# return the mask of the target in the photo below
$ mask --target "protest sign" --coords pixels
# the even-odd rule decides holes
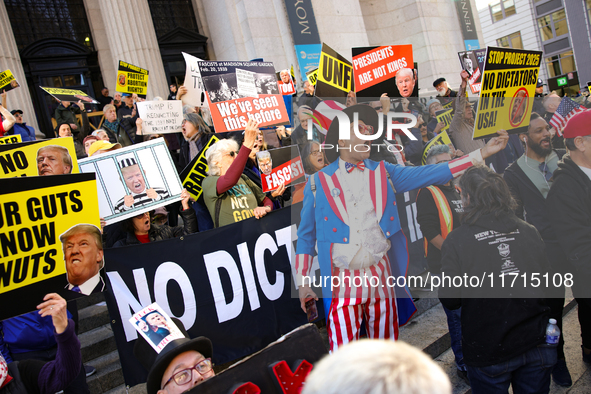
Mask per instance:
[[[178,132],[182,126],[183,117],[182,104],[181,100],[168,100],[166,101],[145,101],[136,103],[140,118],[143,120],[142,127],[142,134],[162,134]]]
[[[507,48],[488,47],[487,50],[482,80],[481,91],[475,123],[473,138],[478,139],[496,135],[497,130],[503,129],[512,134],[525,132],[528,126],[534,101],[533,99],[538,76],[542,53],[538,51],[530,51]]]
[[[438,135],[428,142],[426,146],[424,147],[422,157],[422,165],[425,165],[428,152],[433,146],[440,145],[448,145],[453,152],[455,149],[447,132],[448,131],[443,131]]]
[[[62,101],[75,102],[82,101],[86,103],[99,104],[99,102],[93,98],[89,96],[84,92],[80,90],[65,89],[61,88],[43,87],[39,87],[49,94],[61,102]]]
[[[0,178],[6,178],[27,176],[48,175],[55,175],[79,172],[74,143],[72,137],[65,137],[39,141],[35,141],[13,144],[0,144]]]
[[[109,224],[121,221],[180,200],[182,186],[164,139],[156,139],[80,160],[79,165],[81,173],[97,173],[98,204],[101,217]]]
[[[327,45],[323,43],[317,77],[315,93],[317,97],[337,100],[344,103],[349,92],[354,91],[353,72],[352,64],[345,58],[339,54]]]
[[[314,86],[316,85],[317,80],[318,68],[315,69],[307,73],[306,74],[307,79],[310,84]]]
[[[453,110],[451,107],[450,109],[446,109],[440,110],[435,112],[437,123],[443,122],[445,125],[440,131],[440,132],[448,130],[453,118]]]
[[[5,144],[9,144],[20,143],[22,142],[22,138],[20,134],[15,134],[17,135],[11,135],[3,137],[0,137],[0,145]]]
[[[282,95],[292,95],[296,93],[294,83],[289,70],[286,69],[281,71],[276,74],[278,82],[278,86],[279,90]]]
[[[147,94],[149,71],[123,61],[119,61],[119,64],[117,76],[116,91],[124,93],[143,95]]]
[[[214,350],[213,361],[217,364],[225,363],[256,352],[283,335],[307,322],[307,316],[301,309],[292,277],[292,256],[296,234],[293,223],[299,223],[300,204],[292,209],[283,209],[271,212],[261,220],[253,218],[211,230],[157,242],[106,250],[108,287],[106,297],[126,384],[133,386],[146,380],[147,372],[133,355],[133,347],[138,334],[129,321],[133,314],[155,302],[172,318],[177,318],[182,322],[190,337],[205,336],[212,341]]]
[[[482,69],[478,60],[477,51],[463,51],[458,53],[461,68],[469,73],[469,79],[468,83],[473,94],[480,92],[481,85]],[[478,52],[482,52],[486,50],[478,50]],[[481,58],[485,58],[482,55]]]
[[[10,70],[5,70],[4,72],[0,73],[0,92],[5,91],[3,92],[7,92],[16,88],[20,87],[20,84],[19,84]]]
[[[312,324],[306,324],[283,336],[260,351],[244,359],[213,377],[201,383],[198,390],[199,393],[229,393],[236,394],[259,393],[281,394],[301,392],[308,375],[312,370],[314,364],[327,354],[326,348],[317,327]]]
[[[263,192],[268,192],[278,189],[282,183],[286,186],[291,185],[295,185],[306,181],[301,157],[300,156],[298,145],[294,145],[275,149],[258,152],[256,156],[262,182]]]
[[[207,102],[205,94],[205,89],[202,80],[198,65],[202,60],[189,54],[182,52],[186,65],[186,72],[184,81],[184,85],[187,89],[187,93],[183,97],[183,102],[189,105],[199,107],[207,107]]]
[[[398,91],[396,88],[395,76],[399,70],[406,68],[413,69],[413,60],[412,45],[393,45],[389,46],[354,48],[352,49],[353,59],[353,67],[355,79],[355,89],[358,97],[379,97],[384,93],[388,93],[389,97],[401,97],[396,95]]]
[[[184,187],[196,201],[201,197],[202,192],[202,188],[201,186],[203,181],[208,174],[208,166],[205,154],[206,154],[208,148],[215,143],[220,140],[217,135],[213,135],[202,150],[180,174],[180,178]]]
[[[88,279],[74,268],[65,258],[60,235],[78,224],[87,224],[96,230],[100,241],[100,225],[96,187],[95,174],[75,174],[38,177],[33,181],[19,177],[2,180],[0,191],[0,301],[0,320],[32,311],[41,303],[44,296],[49,293],[59,293],[67,299],[73,298],[79,294],[69,290],[69,282],[78,284],[75,280],[85,280],[84,284],[78,285],[82,288]],[[105,284],[99,276],[97,283]],[[94,260],[97,272],[99,268]],[[97,290],[102,291],[103,285]]]
[[[170,318],[167,313],[160,308],[157,303],[153,303],[132,316],[129,320],[129,322],[156,352],[160,353],[167,344],[176,339],[186,338],[180,330]]]
[[[273,63],[267,62],[253,62],[223,61],[217,62],[203,61],[198,63],[209,102],[209,107],[216,132],[223,132],[245,129],[248,119],[253,118],[260,123],[259,127],[264,127],[289,124],[289,118],[277,84]],[[247,80],[241,81],[241,93],[238,89],[237,70],[249,72],[253,75],[251,86],[247,88]],[[244,94],[246,88],[250,94],[256,90],[256,98]]]

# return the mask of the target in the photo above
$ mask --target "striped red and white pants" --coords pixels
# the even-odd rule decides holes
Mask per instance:
[[[328,316],[327,329],[331,352],[339,346],[358,339],[362,321],[365,320],[367,334],[369,338],[398,339],[398,319],[395,293],[393,288],[387,286],[386,278],[391,275],[390,265],[386,255],[379,262],[368,268],[356,270],[340,269],[333,266],[333,277],[339,277],[341,286],[332,288],[332,300]]]

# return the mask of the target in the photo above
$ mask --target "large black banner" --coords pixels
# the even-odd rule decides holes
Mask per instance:
[[[214,351],[213,360],[216,364],[225,363],[258,351],[284,334],[307,322],[306,314],[301,311],[298,299],[291,296],[295,293],[290,262],[292,253],[295,249],[296,226],[291,223],[299,223],[300,204],[291,208],[274,211],[259,220],[253,218],[231,225],[205,232],[159,242],[106,250],[107,272],[109,287],[106,297],[126,384],[133,385],[146,381],[147,372],[133,356],[133,347],[138,333],[128,321],[132,314],[156,301],[169,315],[180,319],[191,337],[205,336],[211,339]]]

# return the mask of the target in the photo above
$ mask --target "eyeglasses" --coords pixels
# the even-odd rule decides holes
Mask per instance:
[[[358,127],[359,133],[362,134],[367,135],[371,135],[374,133],[374,129],[373,126],[369,125],[367,125],[359,124]]]
[[[213,365],[210,358],[202,360],[192,367],[180,371],[176,373],[162,386],[161,390],[164,390],[164,387],[173,380],[179,387],[190,382],[192,377],[192,371],[195,370],[202,376],[206,374],[212,370]]]
[[[146,212],[139,214],[134,217],[138,219],[145,217],[143,216],[148,215],[151,213],[149,212]]]
[[[310,155],[318,156],[321,155],[321,151],[319,150],[314,150],[310,152]]]
[[[22,117],[22,114],[16,113],[18,114],[13,115],[16,117]]]
[[[239,152],[237,151],[230,151],[228,154],[232,157],[237,156]]]

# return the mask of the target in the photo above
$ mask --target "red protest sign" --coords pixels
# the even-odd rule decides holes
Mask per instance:
[[[258,152],[257,157],[258,166],[260,173],[263,192],[268,192],[278,189],[282,183],[286,185],[293,185],[301,183],[305,181],[303,165],[297,146],[290,146],[281,148]]]
[[[394,78],[399,69],[410,67],[408,68],[413,68],[413,62],[412,45],[393,45],[378,47],[353,57],[353,68],[356,91],[358,92],[384,81]]]

